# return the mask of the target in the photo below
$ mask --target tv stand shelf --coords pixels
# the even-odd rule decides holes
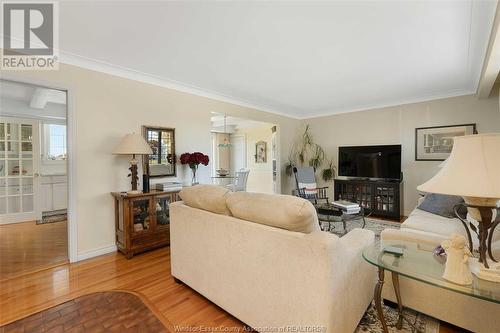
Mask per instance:
[[[380,216],[399,220],[403,214],[403,202],[402,198],[403,188],[403,182],[371,180],[363,179],[339,179],[334,180],[335,193],[334,194],[335,200],[345,200],[358,203],[365,208],[372,210],[372,216]]]

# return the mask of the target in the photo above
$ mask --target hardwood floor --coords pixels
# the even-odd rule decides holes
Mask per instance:
[[[182,284],[175,283],[170,273],[170,251],[168,247],[136,256],[128,261],[123,255],[116,253],[102,256],[74,264],[68,264],[0,282],[0,326],[39,311],[95,291],[126,290],[135,292],[142,296],[153,307],[155,312],[161,314],[166,320],[162,320],[172,332],[176,331],[174,325],[178,327],[186,326],[205,327],[244,327],[242,323],[188,287]],[[443,327],[440,333],[465,332],[451,327]]]
[[[55,265],[67,263],[68,259],[67,251],[68,247],[67,240],[67,222],[60,222],[37,225],[34,221],[29,222],[0,225],[0,281],[20,275],[54,266]]]
[[[158,250],[139,255],[130,260],[125,259],[123,255],[115,253],[77,263],[57,267],[1,282],[0,289],[0,326],[41,310],[86,294],[97,291],[116,290],[127,290],[136,292],[144,296],[161,313],[172,323],[182,326],[188,325],[203,326],[235,326],[242,327],[243,324],[186,286],[175,283],[170,274],[170,261],[169,248],[163,248]],[[173,333],[175,328],[170,327]]]

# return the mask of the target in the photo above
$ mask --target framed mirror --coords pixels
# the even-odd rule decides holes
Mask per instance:
[[[154,154],[144,156],[143,159],[144,168],[150,177],[159,177],[176,176],[176,166],[175,143],[175,129],[171,128],[156,127],[150,126],[143,126],[143,133],[144,137],[149,144]]]

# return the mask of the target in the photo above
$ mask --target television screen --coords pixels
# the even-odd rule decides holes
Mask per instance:
[[[339,176],[371,178],[396,179],[400,180],[401,174],[401,145],[384,145],[382,146],[363,146],[339,147]]]

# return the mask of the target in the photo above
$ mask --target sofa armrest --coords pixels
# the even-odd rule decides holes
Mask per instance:
[[[375,235],[373,231],[364,229],[356,228],[348,233],[344,236],[340,238],[340,242],[343,243],[346,248],[357,252],[361,253],[364,248],[374,243]]]
[[[335,293],[336,297],[332,308],[340,314],[342,306],[357,310],[344,313],[344,315],[350,317],[351,322],[358,323],[367,307],[373,299],[373,294],[376,282],[376,267],[370,264],[363,258],[362,253],[365,248],[374,244],[375,240],[375,235],[373,231],[361,229],[355,229],[339,239],[337,243],[337,248],[333,255],[332,275],[335,277]],[[351,332],[356,329],[355,326],[342,329],[337,332]]]
[[[447,239],[447,237],[436,234],[423,231],[416,230],[410,229],[402,229],[398,230],[394,229],[386,229],[381,232],[381,241],[385,242],[404,241],[425,244],[433,246],[437,246],[441,244],[441,242]]]

